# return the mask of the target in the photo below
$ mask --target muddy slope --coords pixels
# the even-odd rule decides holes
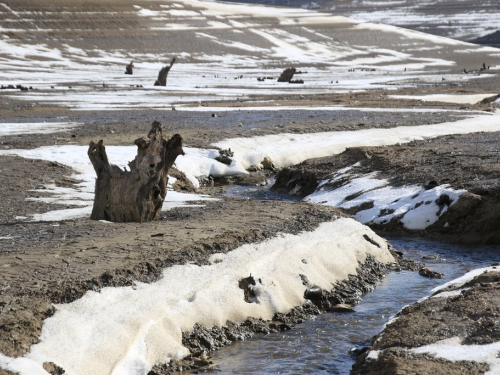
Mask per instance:
[[[314,192],[319,182],[341,168],[347,167],[359,162],[359,170],[366,173],[379,171],[378,177],[386,179],[394,186],[401,186],[409,184],[448,184],[455,189],[464,189],[469,191],[434,224],[425,230],[426,235],[437,235],[450,240],[468,242],[491,243],[500,243],[500,152],[498,148],[500,141],[500,132],[494,133],[476,133],[465,135],[453,135],[388,147],[372,147],[352,148],[339,155],[323,158],[308,160],[298,165],[285,169],[278,175],[274,189],[288,193],[292,192],[302,197]],[[400,224],[391,223],[387,225],[376,225],[372,227],[379,230],[405,231]]]
[[[484,345],[500,340],[500,329],[498,325],[498,317],[500,313],[500,274],[497,270],[479,275],[465,285],[466,288],[455,296],[430,298],[405,308],[396,315],[397,319],[385,327],[381,333],[373,339],[373,343],[368,350],[357,359],[351,374],[356,375],[397,374],[416,373],[417,369],[419,374],[449,375],[460,374],[482,374],[489,370],[489,365],[484,363],[465,361],[452,362],[425,354],[418,355],[411,353],[406,349],[419,347],[454,337],[459,337],[462,341],[462,345]],[[368,357],[371,350],[381,350],[377,360]]]

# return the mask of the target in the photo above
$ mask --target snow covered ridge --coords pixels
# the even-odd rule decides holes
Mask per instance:
[[[376,178],[376,172],[360,176],[354,172],[355,166],[338,171],[330,180],[323,181],[315,192],[304,198],[306,202],[331,206],[344,209],[348,209],[367,205],[371,207],[357,212],[355,216],[362,224],[386,224],[396,219],[406,228],[412,230],[422,230],[435,223],[458,199],[467,190],[455,190],[446,185],[437,186],[431,189],[426,189],[420,185],[411,185],[398,187],[390,186],[387,180]]]
[[[311,283],[328,290],[338,281],[346,279],[370,254],[383,263],[393,262],[387,242],[365,226],[352,219],[342,218],[323,224],[312,232],[304,232],[297,235],[284,234],[259,244],[248,244],[226,254],[213,254],[211,265],[204,266],[186,265],[170,267],[164,270],[162,279],[152,284],[137,283],[134,287],[105,288],[98,292],[88,292],[80,299],[69,304],[56,305],[56,314],[45,321],[39,343],[33,346],[24,358],[10,358],[0,354],[0,367],[26,375],[48,375],[41,367],[44,362],[53,362],[64,369],[68,375],[133,374],[146,374],[155,363],[161,363],[190,354],[181,343],[181,332],[190,331],[195,323],[208,327],[224,325],[227,320],[238,322],[250,317],[271,319],[276,312],[285,312],[304,303],[304,286],[300,275],[305,275]],[[250,274],[260,281],[255,288],[256,303],[245,303],[243,290],[238,287],[238,281]]]
[[[384,129],[366,129],[354,131],[322,132],[318,133],[298,134],[285,133],[247,138],[233,138],[214,143],[213,146],[223,149],[231,148],[234,153],[234,158],[245,169],[253,165],[257,165],[266,157],[270,157],[277,166],[284,167],[297,164],[307,159],[333,155],[343,152],[347,147],[384,146],[454,134],[465,134],[484,131],[489,132],[500,131],[500,114],[483,114],[471,113],[472,117],[453,122],[430,125],[406,126]]]

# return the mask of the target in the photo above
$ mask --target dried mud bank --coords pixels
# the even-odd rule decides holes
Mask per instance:
[[[439,208],[437,220],[424,229],[410,230],[403,225],[401,217],[396,215],[389,220],[377,222],[373,221],[366,223],[378,232],[393,232],[405,234],[414,234],[443,240],[470,243],[483,243],[496,244],[500,243],[500,162],[498,146],[500,139],[500,132],[494,133],[477,133],[447,136],[388,147],[365,147],[348,149],[341,154],[329,157],[308,160],[298,165],[284,169],[278,175],[273,189],[301,197],[305,197],[317,191],[322,182],[330,179],[332,175],[345,168],[350,168],[350,174],[342,175],[331,183],[322,185],[323,189],[333,191],[352,183],[358,177],[369,176],[388,181],[388,187],[401,187],[415,185],[429,190],[439,186],[447,185],[455,191],[466,190],[456,200],[445,192],[433,201]],[[345,211],[351,214],[356,214],[364,210],[374,208],[373,202],[366,201],[358,205],[353,204]],[[354,201],[365,191],[361,191],[354,195],[345,197],[344,202]]]
[[[331,208],[313,208],[305,204],[289,204],[281,202],[258,202],[228,199],[215,202],[207,202],[206,207],[174,209],[163,214],[159,221],[151,223],[108,224],[87,220],[52,223],[26,223],[11,225],[0,225],[0,237],[10,236],[11,240],[2,240],[2,279],[0,283],[0,320],[0,352],[9,356],[19,356],[27,352],[31,344],[37,342],[43,320],[54,312],[51,303],[67,303],[78,299],[88,290],[97,291],[106,286],[128,286],[136,282],[153,282],[159,278],[164,267],[187,263],[208,264],[208,258],[214,253],[227,252],[247,243],[257,243],[281,233],[295,233],[313,230],[322,222],[329,221],[343,214]],[[249,218],[245,222],[238,220],[240,216]]]
[[[397,374],[411,373],[445,375],[497,373],[500,366],[497,357],[498,349],[490,351],[500,341],[500,329],[498,323],[500,312],[500,269],[497,263],[486,269],[475,270],[463,277],[436,289],[431,297],[407,307],[398,313],[395,319],[386,326],[381,333],[374,338],[371,346],[358,357],[351,374],[356,375]],[[478,352],[482,353],[479,357]]]

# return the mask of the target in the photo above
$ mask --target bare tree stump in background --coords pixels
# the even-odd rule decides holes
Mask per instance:
[[[141,137],[133,142],[138,146],[137,155],[133,161],[129,162],[130,171],[124,170],[115,165],[109,163],[104,145],[102,140],[96,143],[91,141],[88,151],[89,158],[92,163],[97,175],[95,190],[94,206],[91,215],[91,220],[106,220],[114,222],[145,222],[155,220],[159,217],[163,203],[167,193],[168,171],[172,166],[179,155],[184,155],[182,147],[182,139],[179,134],[175,134],[168,140],[163,136],[160,122],[154,121],[148,135],[149,141]]]
[[[169,67],[168,65],[162,68],[159,73],[158,76],[157,80],[155,81],[154,86],[166,86],[167,84],[167,78],[169,71],[175,62],[176,60],[175,56],[171,61]]]
[[[278,79],[278,82],[290,82],[292,79],[296,71],[296,68],[292,67],[288,67],[290,68],[287,68],[283,71]]]
[[[127,68],[126,69],[125,74],[127,74],[132,75],[133,73],[133,67],[134,69],[133,61],[125,67]]]

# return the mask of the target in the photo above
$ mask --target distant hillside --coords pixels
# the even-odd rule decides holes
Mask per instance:
[[[469,42],[496,47],[500,47],[500,38],[497,30],[500,17],[500,0],[487,0],[483,1],[471,0],[381,0],[376,1],[366,0],[228,0],[236,2],[263,4],[314,9],[361,20],[397,26],[432,34]]]

